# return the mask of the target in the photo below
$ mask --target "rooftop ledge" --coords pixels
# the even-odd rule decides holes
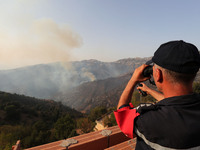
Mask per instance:
[[[107,129],[89,133],[77,136],[64,140],[62,140],[46,144],[30,148],[26,149],[27,150],[67,150],[65,149],[72,150],[134,150],[135,148],[136,143],[136,139],[131,139],[125,136],[121,131],[118,126],[108,127]],[[14,147],[13,145],[13,150],[16,148],[16,150],[20,150],[20,143],[17,143]]]

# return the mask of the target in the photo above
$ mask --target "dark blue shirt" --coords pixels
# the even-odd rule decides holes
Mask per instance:
[[[134,133],[137,135],[137,139],[136,150],[146,150],[159,149],[159,150],[163,149],[167,150],[180,149],[200,149],[200,95],[196,94],[187,95],[168,98],[164,99],[156,104],[146,105],[142,105],[136,108],[141,115],[136,118],[135,121]]]

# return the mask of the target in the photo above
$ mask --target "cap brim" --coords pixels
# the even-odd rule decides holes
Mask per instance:
[[[144,64],[149,65],[153,63],[152,59],[148,61]]]

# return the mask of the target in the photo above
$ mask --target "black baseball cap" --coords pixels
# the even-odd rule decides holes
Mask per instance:
[[[197,73],[200,67],[200,54],[196,46],[190,43],[185,42],[181,40],[179,41],[171,41],[163,44],[155,51],[154,55],[151,60],[146,63],[150,64],[152,62],[163,68],[176,72],[180,73],[191,74]]]

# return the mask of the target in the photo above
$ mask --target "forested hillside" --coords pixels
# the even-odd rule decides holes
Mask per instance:
[[[30,147],[69,137],[76,135],[76,123],[75,119],[83,116],[82,114],[70,108],[65,106],[60,103],[49,100],[41,100],[21,95],[5,93],[6,92],[0,92],[0,150],[9,149],[16,143],[16,141],[20,139],[23,147]]]
[[[116,108],[108,108],[101,106],[96,107],[90,110],[88,114],[83,114],[77,111],[66,106],[62,105],[62,103],[51,100],[47,100],[37,99],[32,97],[28,97],[23,95],[12,94],[4,92],[0,92],[0,150],[10,150],[17,140],[21,140],[21,145],[22,149],[32,147],[43,144],[49,143],[55,141],[64,139],[75,136],[79,134],[86,133],[93,131],[95,124],[95,120],[100,117],[109,112]],[[105,124],[109,126],[116,125],[114,114],[112,117],[107,119]]]

